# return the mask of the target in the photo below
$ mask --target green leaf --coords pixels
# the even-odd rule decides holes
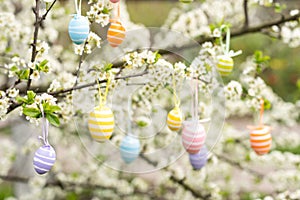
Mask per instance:
[[[49,61],[45,59],[46,60],[44,60],[38,65],[41,67],[46,66],[46,65]]]
[[[264,109],[267,110],[271,109],[271,102],[269,100],[265,99],[264,100]]]
[[[110,70],[111,70],[111,69],[113,65],[114,64],[108,63],[104,65],[104,71],[106,72]]]
[[[47,113],[53,113],[61,110],[62,109],[58,106],[50,105],[47,103],[48,104],[43,104],[44,112]]]
[[[46,117],[51,124],[57,127],[61,126],[60,125],[60,122],[58,116],[52,113],[48,113],[47,112]]]
[[[36,93],[30,90],[31,91],[27,91],[27,102],[25,103],[30,104],[34,103],[34,98],[35,100]]]
[[[28,80],[29,78],[29,69],[22,69],[24,70],[20,70],[19,74],[18,74],[20,79],[23,80]]]
[[[17,102],[20,103],[27,103],[27,99],[23,97],[19,96],[17,96],[16,99]]]
[[[13,66],[9,69],[13,72],[16,72],[20,69],[18,67],[14,65],[15,66]]]
[[[34,118],[38,118],[39,117],[41,113],[39,109],[37,108],[30,108],[26,107],[24,108],[23,109],[23,114],[30,117]]]

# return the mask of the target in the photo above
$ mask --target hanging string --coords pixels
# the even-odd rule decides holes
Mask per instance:
[[[191,80],[192,94],[192,121],[197,121],[199,120],[198,113],[198,80],[191,79],[193,80]]]
[[[172,76],[173,90],[173,98],[175,106],[175,108],[177,108],[178,109],[180,105],[180,100],[178,96],[177,95],[176,88],[175,75],[173,72]]]
[[[99,82],[99,79],[97,78],[98,92],[99,100],[99,104],[100,108],[101,108],[103,104],[102,101],[101,88],[101,86]]]
[[[264,107],[264,100],[262,99],[260,99],[260,111],[259,122],[259,126],[262,127],[263,125],[263,121]]]
[[[120,2],[118,2],[118,3],[117,7],[118,5],[117,10],[117,19],[121,18],[120,17]]]
[[[111,75],[112,74],[108,73],[107,78],[107,82],[105,92],[104,94],[102,104],[103,102],[103,106],[106,104],[108,93],[111,81]]]
[[[74,0],[75,4],[75,9],[77,13],[77,15],[81,15],[81,1],[83,0],[79,0],[79,6],[78,4],[78,0]]]
[[[43,141],[44,145],[49,145],[48,138],[48,131],[49,123],[47,119],[45,117],[43,108],[42,104],[40,104],[40,108],[42,115],[42,136],[39,136],[39,140],[40,139]]]
[[[230,49],[230,35],[231,37],[230,29],[228,25],[222,25],[220,28],[221,35],[220,39],[220,43],[222,50],[225,56],[226,55],[230,57],[232,57],[242,54],[242,51],[240,50],[236,52],[235,52],[231,50]],[[226,32],[226,43],[224,46],[222,34],[223,30],[227,31]]]
[[[132,100],[131,95],[128,99],[128,115],[127,130],[129,135],[133,135],[132,130],[132,122],[131,118],[132,112],[131,106],[132,108]]]
[[[99,104],[100,108],[104,107],[106,104],[106,102],[108,94],[110,84],[111,80],[110,72],[107,76],[107,81],[104,95],[102,97],[101,90],[101,86],[99,81],[97,78],[98,90],[99,100]]]

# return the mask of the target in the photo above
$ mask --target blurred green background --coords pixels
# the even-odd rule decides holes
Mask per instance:
[[[270,67],[265,70],[262,75],[263,79],[272,87],[274,91],[286,101],[295,102],[300,99],[300,47],[296,48],[291,48],[279,40],[260,33],[255,33],[237,37],[232,39],[231,48],[235,50],[242,49],[243,54],[235,58],[235,67],[239,67],[240,63],[244,61],[248,56],[252,55],[257,50],[261,50],[266,55],[271,56]],[[178,6],[177,3],[166,1],[128,1],[127,4],[128,9],[132,22],[139,23],[149,27],[158,27],[162,25],[167,17],[170,10],[174,7]],[[236,74],[234,72],[230,78],[234,78]],[[297,80],[298,82],[298,88],[297,85]]]

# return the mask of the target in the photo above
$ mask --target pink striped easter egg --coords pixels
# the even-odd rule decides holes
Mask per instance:
[[[182,143],[187,152],[191,154],[195,154],[199,152],[202,146],[204,145],[206,137],[206,132],[204,127],[200,122],[196,121],[186,121],[183,123],[182,138]]]

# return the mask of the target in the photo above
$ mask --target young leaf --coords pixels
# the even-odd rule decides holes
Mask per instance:
[[[16,99],[17,102],[20,103],[27,103],[27,99],[23,97],[19,96],[17,96]]]
[[[47,113],[46,116],[47,120],[53,125],[57,127],[61,126],[60,125],[60,122],[58,117],[54,114],[52,113]]]
[[[23,109],[23,114],[30,117],[34,118],[38,118],[38,117],[41,113],[39,109],[37,108],[30,108],[26,107],[24,108]]]

